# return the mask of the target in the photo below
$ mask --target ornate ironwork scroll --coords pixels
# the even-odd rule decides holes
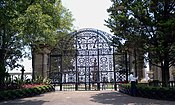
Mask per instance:
[[[57,70],[62,75],[58,75],[56,76],[61,76],[60,80],[63,85],[66,84],[74,84],[75,86],[75,90],[100,90],[103,83],[112,83],[121,82],[117,79],[120,78],[125,78],[124,76],[120,77],[121,75],[119,74],[126,75],[121,73],[116,70],[115,69],[114,49],[112,45],[112,36],[109,34],[99,30],[93,29],[81,29],[83,30],[76,31],[72,33],[56,46],[54,50],[52,51],[51,56],[51,61],[50,59],[51,65],[50,72],[53,76],[52,72],[53,70]],[[52,76],[55,78],[57,77]]]

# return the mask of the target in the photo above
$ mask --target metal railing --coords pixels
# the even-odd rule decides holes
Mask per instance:
[[[154,86],[158,87],[158,86],[162,87],[162,82],[157,80],[155,80],[148,83],[149,86]],[[169,81],[168,83],[168,87],[172,87],[170,88],[175,87],[175,81]]]

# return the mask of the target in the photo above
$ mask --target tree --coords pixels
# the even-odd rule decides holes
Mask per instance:
[[[17,1],[1,0],[0,3],[0,36],[2,39],[1,45],[2,43],[2,45],[0,49],[0,76],[0,84],[3,86],[5,76],[7,68],[11,70],[15,68],[16,67],[21,66],[16,62],[21,58],[23,54],[22,51],[24,47],[23,46],[22,41],[19,37],[17,31],[14,27],[14,23],[17,18],[18,18],[17,13],[17,8],[18,4],[15,2]],[[23,9],[21,8],[19,9],[18,10],[20,11]],[[14,5],[15,3],[16,5]]]
[[[18,0],[20,1],[12,0],[1,0],[0,3],[0,33],[2,37],[2,42],[3,40],[2,46],[0,50],[1,55],[0,53],[1,62],[0,60],[1,74],[0,80],[1,84],[4,80],[4,76],[6,69],[7,65],[13,69],[15,67],[20,65],[16,63],[20,57],[21,59],[23,55],[22,49],[23,51],[24,46],[28,46],[31,47],[32,51],[33,51],[37,49],[38,50],[40,44],[43,44],[51,46],[51,47],[55,45],[60,36],[67,34],[72,28],[72,21],[73,21],[71,13],[65,8],[62,5],[60,0]]]
[[[55,47],[54,48],[53,50],[52,48],[51,54],[52,58],[51,56],[51,63],[52,61],[51,66],[52,70],[54,70],[58,72],[68,72],[73,69],[75,69],[73,65],[73,64],[75,60],[76,53],[75,42],[75,38],[70,35],[69,35],[62,37],[57,43]],[[57,67],[60,66],[60,68]],[[59,70],[61,71],[58,71]]]
[[[44,0],[37,0],[30,5],[29,5],[24,14],[20,14],[17,23],[17,28],[21,30],[19,30],[21,37],[24,38],[24,42],[28,45],[33,45],[46,44],[53,46],[55,45],[59,37],[59,34],[67,34],[72,28],[72,21],[73,21],[71,13],[65,8],[62,5],[60,0],[54,0],[50,1]]]
[[[149,57],[148,59],[150,63],[161,68],[162,72],[162,78],[163,86],[167,86],[169,79],[169,69],[175,62],[175,36],[174,32],[175,24],[175,14],[174,16],[175,8],[175,1],[173,0],[160,0],[162,1],[154,0],[122,0],[124,1],[118,0],[110,0],[114,3],[113,4],[108,10],[110,14],[110,18],[106,21],[107,25],[116,36],[120,39],[128,41],[134,42],[139,39],[139,42],[136,42],[136,44],[140,44],[144,45],[142,47],[136,46],[134,48],[144,49],[143,50],[149,53]]]
[[[40,52],[40,45],[49,46],[50,50],[51,49],[55,46],[59,39],[68,34],[72,29],[72,22],[73,20],[71,12],[70,12],[65,8],[62,5],[60,0],[46,1],[48,0],[37,0],[31,4],[25,11],[25,13],[20,15],[18,19],[19,20],[17,24],[22,24],[18,27],[21,37],[25,40],[23,40],[27,45],[31,46],[32,58],[32,64],[34,64],[34,53]],[[33,67],[33,71],[35,71],[34,69],[34,65]]]
[[[44,0],[37,0],[31,4],[25,11],[25,13],[20,15],[18,19],[19,20],[17,24],[22,24],[18,27],[21,37],[25,40],[23,40],[27,45],[31,46],[32,58],[32,65],[34,62],[34,53],[40,52],[40,45],[49,46],[51,50],[56,44],[59,40],[63,36],[67,35],[72,29],[73,24],[72,23],[73,20],[71,12],[70,12],[65,8],[62,5],[60,0],[54,0],[50,1]],[[34,69],[34,65],[33,67],[33,71],[35,71]]]

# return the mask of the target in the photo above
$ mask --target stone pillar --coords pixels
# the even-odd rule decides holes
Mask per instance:
[[[144,54],[140,53],[140,55],[138,55],[137,60],[137,68],[139,80],[143,79],[144,77],[145,79],[145,75],[144,64],[144,56],[143,58]]]
[[[48,64],[48,60],[49,56],[48,54],[51,52],[48,53],[48,52],[44,54],[43,55],[43,77],[46,77],[47,78],[48,74],[47,76],[49,69]]]
[[[46,46],[41,46],[39,51],[35,52],[34,52],[33,56],[34,54],[34,58],[33,61],[34,59],[33,64],[34,62],[33,67],[33,78],[37,78],[35,77],[40,76],[43,78],[47,78],[47,74],[49,69],[48,66],[48,61],[49,55],[48,55],[50,52],[49,48]]]
[[[151,70],[149,70],[153,72],[153,80],[157,80],[162,81],[162,77],[161,68],[157,67],[158,66],[151,65],[151,69],[150,67]]]
[[[173,67],[170,67],[169,71],[170,75],[170,79],[168,80],[173,81],[175,81],[175,66],[171,66]]]

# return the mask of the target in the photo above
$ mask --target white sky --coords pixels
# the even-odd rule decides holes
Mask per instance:
[[[108,15],[107,10],[112,4],[110,0],[62,0],[62,3],[64,7],[65,7],[71,11],[74,19],[75,19],[74,23],[73,23],[76,30],[78,30],[84,28],[93,28],[98,29],[104,31],[108,33],[110,33],[110,29],[104,25],[105,23],[105,21],[103,21],[108,19]],[[24,59],[24,62],[22,62],[26,71],[31,71],[32,69],[32,61],[27,59]],[[21,69],[20,67],[18,71]]]
[[[108,27],[104,26],[105,22],[106,21],[103,21],[108,19],[108,15],[107,10],[112,4],[110,0],[62,0],[63,6],[64,6],[72,12],[73,16],[74,20],[75,18],[74,25],[76,29],[77,30],[83,28],[93,28],[98,29],[104,31],[108,33],[110,33],[110,29]]]

